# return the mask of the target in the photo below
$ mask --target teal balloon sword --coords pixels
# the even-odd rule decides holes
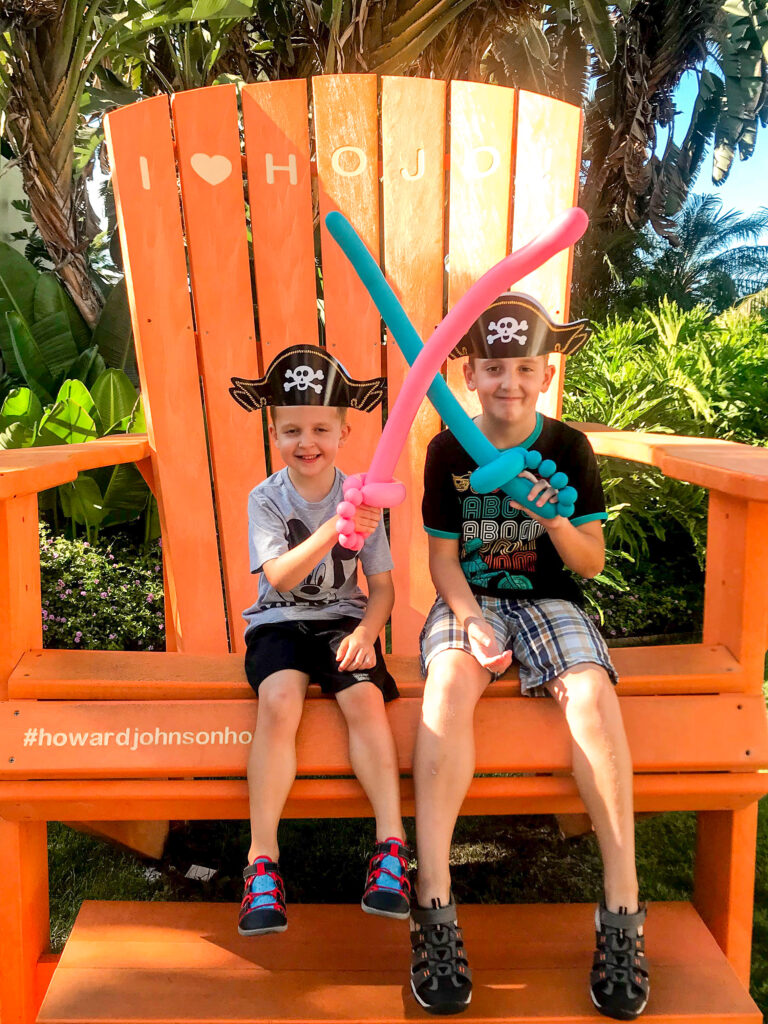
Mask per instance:
[[[501,489],[516,502],[543,518],[569,517],[573,514],[578,492],[568,485],[567,475],[557,471],[553,460],[542,460],[540,453],[519,447],[500,452],[485,436],[462,407],[442,377],[438,373],[427,391],[427,396],[440,416],[465,450],[479,466],[470,476],[472,488],[479,494]],[[345,254],[367,291],[409,365],[413,365],[423,347],[422,340],[379,267],[350,223],[341,213],[335,211],[326,215],[326,225],[329,232]],[[558,493],[557,501],[539,507],[527,501],[532,481],[518,476],[525,469],[538,471]]]

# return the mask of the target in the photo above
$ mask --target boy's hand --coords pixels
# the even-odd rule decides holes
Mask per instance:
[[[508,650],[500,651],[491,625],[483,618],[476,616],[467,619],[464,624],[473,655],[481,666],[496,674],[504,673],[512,662],[512,652]]]
[[[529,502],[534,503],[539,507],[543,507],[548,502],[556,502],[558,498],[558,491],[550,486],[546,480],[538,477],[524,469],[519,475],[520,478],[531,480],[533,485],[527,497]],[[564,516],[557,516],[548,519],[540,516],[510,499],[509,504],[518,509],[525,512],[528,516],[538,522],[548,530],[557,529],[569,521]]]
[[[368,669],[373,668],[376,663],[376,657],[373,642],[364,627],[357,627],[352,633],[343,638],[336,653],[336,659],[339,663],[339,669],[346,671]]]
[[[381,517],[382,509],[363,504],[357,507],[354,518],[355,530],[366,537],[371,535],[375,530]]]

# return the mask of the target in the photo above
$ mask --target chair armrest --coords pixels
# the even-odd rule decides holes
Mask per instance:
[[[647,432],[617,431],[599,424],[587,423],[571,423],[586,434],[596,454],[625,459],[657,467],[667,476],[752,501],[768,502],[768,449],[710,438],[696,438]]]
[[[150,456],[150,450],[147,434],[127,434],[110,436],[79,444],[7,450],[0,453],[0,500],[31,494],[74,480],[80,471],[126,463],[134,463]]]

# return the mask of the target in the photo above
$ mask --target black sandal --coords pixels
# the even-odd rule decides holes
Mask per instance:
[[[650,986],[644,943],[644,935],[638,932],[646,919],[646,906],[642,903],[635,914],[627,914],[623,907],[619,913],[612,913],[602,903],[596,912],[595,921],[597,946],[590,976],[590,989],[593,1002],[602,1014],[620,1020],[634,1020],[644,1011],[648,1000]]]
[[[411,913],[411,937],[412,949],[411,972],[411,988],[417,1001],[424,1009],[433,1014],[446,1015],[460,1013],[470,1004],[472,989],[472,974],[468,964],[461,931],[456,921],[456,905],[452,902],[443,908],[438,900],[433,900],[432,908],[413,907]]]

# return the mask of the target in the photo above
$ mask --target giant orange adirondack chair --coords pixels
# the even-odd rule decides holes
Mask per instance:
[[[0,935],[0,1009],[3,1024],[115,1021],[398,1021],[418,1015],[407,993],[408,943],[405,925],[365,917],[357,907],[293,907],[289,932],[260,941],[239,938],[232,906],[95,903],[84,906],[61,958],[49,954],[46,821],[247,817],[244,763],[257,708],[242,673],[242,611],[255,591],[247,566],[246,493],[270,468],[261,423],[230,400],[230,376],[256,377],[282,346],[319,340],[312,195],[317,188],[320,213],[342,209],[376,255],[419,330],[426,336],[444,313],[445,254],[449,253],[447,303],[452,304],[487,267],[524,242],[577,197],[581,123],[580,110],[536,95],[490,86],[432,81],[386,77],[381,84],[380,136],[377,78],[364,75],[315,78],[311,144],[304,81],[246,85],[242,94],[243,158],[236,88],[222,86],[149,100],[110,114],[107,128],[133,322],[147,413],[148,436],[98,440],[83,446],[4,453],[0,462]],[[634,758],[637,809],[698,811],[696,878],[692,903],[658,905],[649,919],[648,944],[654,977],[648,1019],[758,1023],[760,1016],[748,993],[757,800],[768,787],[768,730],[761,690],[768,607],[768,453],[731,443],[589,429],[594,450],[651,465],[711,490],[703,644],[617,650],[623,710]],[[36,494],[85,468],[135,461],[158,497],[164,540],[168,653],[42,651]],[[462,908],[477,984],[467,1020],[578,1020],[595,1015],[587,995],[591,905]],[[552,701],[523,701],[513,672],[490,690],[476,711],[477,771],[463,811],[475,813],[579,812],[566,729]],[[405,696],[389,708],[401,759],[406,810],[412,809],[411,748],[420,707],[415,638],[432,599],[419,508],[423,450],[439,421],[425,402],[397,473],[408,486],[407,504],[392,511],[391,532],[397,592],[390,663]],[[379,319],[349,267],[321,227],[324,341],[358,379],[386,372],[391,403],[407,370],[398,350],[383,346]],[[285,813],[294,816],[357,816],[369,812],[350,770],[343,727],[334,703],[310,698],[298,737],[299,774]],[[571,257],[565,253],[522,283],[562,320],[567,314]],[[365,469],[380,428],[352,414],[353,439],[341,468]],[[559,413],[560,380],[544,410]],[[460,379],[450,366],[449,377],[469,407]]]

